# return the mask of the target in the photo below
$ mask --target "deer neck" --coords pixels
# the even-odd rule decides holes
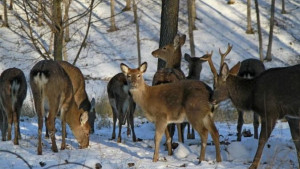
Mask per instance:
[[[229,96],[233,103],[236,107],[242,110],[251,110],[252,106],[253,96],[253,91],[255,80],[253,79],[247,79],[231,75],[229,75],[226,81],[227,89],[229,93]]]
[[[132,95],[133,100],[141,107],[143,108],[147,106],[145,105],[149,105],[149,103],[147,103],[147,98],[149,97],[149,93],[151,93],[151,89],[150,86],[147,85],[144,81],[143,79],[143,81],[137,88],[131,89],[130,88],[130,92]]]
[[[181,56],[182,58],[181,54],[181,50],[179,49],[177,49],[174,53],[172,59],[168,60],[166,64],[165,68],[170,68],[181,69]]]
[[[73,131],[74,127],[79,126],[80,124],[80,116],[81,114],[76,104],[75,103],[74,99],[72,102],[71,100],[71,104],[68,111],[66,112],[65,117],[66,122]]]
[[[200,70],[197,68],[192,68],[191,70],[190,68],[187,79],[191,79],[198,80],[200,79],[200,75],[201,69]]]

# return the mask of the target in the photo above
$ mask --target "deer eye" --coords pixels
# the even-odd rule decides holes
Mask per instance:
[[[126,76],[130,78],[132,76],[129,74]]]
[[[138,79],[141,75],[139,74],[137,75]]]
[[[166,50],[168,48],[164,47],[163,46],[163,50]]]

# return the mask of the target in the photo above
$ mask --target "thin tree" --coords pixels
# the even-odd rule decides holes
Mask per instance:
[[[188,0],[188,4],[189,2],[190,1],[191,5],[190,3],[191,8],[190,6],[191,14],[191,20],[192,30],[197,30],[197,28],[195,24],[196,16],[196,7],[195,0],[189,0]]]
[[[285,9],[285,0],[282,0],[282,9],[281,13],[283,14],[287,14],[286,10]]]
[[[124,8],[123,7],[122,11],[130,11],[131,9],[131,0],[126,0],[126,4]],[[133,3],[134,3],[134,2],[133,1]]]
[[[7,0],[3,0],[3,4],[4,14],[4,18],[3,22],[2,27],[9,27],[8,21],[7,10]]]
[[[193,16],[194,18],[193,11],[194,13],[193,9],[193,5],[196,5],[192,2],[195,0],[188,0],[188,6],[187,4],[188,8],[188,28],[190,43],[191,56],[194,57],[195,57],[195,49],[194,38],[193,31],[195,26],[195,22],[193,22]]]
[[[110,0],[111,18],[110,16],[111,25],[109,29],[106,31],[110,32],[113,32],[119,30],[116,26],[115,19],[115,0]]]
[[[139,28],[139,21],[137,13],[137,6],[135,0],[133,0],[133,6],[134,18],[136,26],[137,39],[137,43],[138,59],[138,66],[141,65],[141,56],[140,43]]]
[[[259,40],[259,56],[261,61],[265,60],[264,59],[263,57],[263,53],[262,38],[261,28],[260,21],[260,16],[258,0],[255,0],[256,15],[257,21],[258,38]]]
[[[269,39],[268,47],[266,56],[265,60],[270,61],[272,60],[272,47],[273,35],[274,25],[274,21],[275,5],[275,0],[272,0],[271,3],[271,11],[270,24]]]
[[[164,46],[173,42],[173,40],[177,33],[178,27],[178,20],[179,4],[179,0],[162,0],[161,19],[160,38],[159,47],[160,47]],[[165,67],[165,63],[163,60],[159,59],[157,69],[159,69]]]
[[[247,28],[246,33],[249,34],[254,34],[254,31],[252,27],[251,20],[251,0],[247,0]]]

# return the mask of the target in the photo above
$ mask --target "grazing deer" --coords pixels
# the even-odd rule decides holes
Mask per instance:
[[[35,106],[36,111],[38,116],[38,143],[37,154],[40,155],[42,154],[42,146],[41,139],[43,123],[43,116],[47,116],[48,119],[46,124],[49,131],[50,136],[52,143],[52,152],[58,152],[55,139],[55,120],[56,116],[59,116],[61,120],[62,132],[62,137],[61,150],[65,149],[66,145],[65,141],[66,133],[66,124],[67,122],[74,135],[79,144],[79,148],[84,148],[88,147],[89,143],[89,136],[90,126],[88,122],[88,112],[78,108],[74,99],[72,83],[68,75],[58,62],[50,60],[44,60],[39,62],[31,69],[30,76],[30,83],[32,90]]]
[[[199,163],[205,159],[205,151],[207,142],[208,132],[212,135],[216,150],[216,161],[221,162],[219,135],[218,131],[213,121],[210,102],[209,103],[210,94],[206,88],[206,86],[202,81],[182,80],[176,83],[170,83],[153,86],[148,86],[145,82],[143,76],[147,68],[147,63],[145,62],[136,69],[130,69],[126,64],[121,63],[120,67],[126,78],[129,85],[129,89],[134,101],[140,106],[145,113],[146,118],[155,124],[155,149],[153,158],[153,162],[158,161],[159,155],[159,147],[164,131],[167,139],[168,154],[172,156],[171,143],[169,132],[166,128],[169,123],[181,123],[186,119],[189,121],[199,134],[201,138],[201,149]]]
[[[18,139],[21,138],[20,130],[19,121],[22,105],[27,93],[27,85],[26,80],[24,74],[20,69],[16,68],[9,68],[2,72],[0,79],[0,116],[1,126],[0,126],[2,134],[2,141],[6,141],[6,133],[7,135],[7,140],[11,140],[12,135],[11,137],[12,124],[14,123],[14,131],[15,129],[14,138],[14,144],[17,145],[19,144]]]
[[[265,72],[265,68],[264,63],[257,59],[247,59],[241,62],[241,66],[239,70],[238,76],[241,77],[250,79],[255,77],[262,73],[264,70]],[[238,109],[238,116],[237,135],[237,141],[241,141],[241,132],[244,121],[243,117],[244,113],[243,111]],[[253,118],[254,134],[254,138],[257,139],[258,139],[258,132],[259,122],[259,118],[258,114],[254,113],[253,114]]]
[[[219,76],[210,57],[208,61],[214,76],[214,90],[213,99],[217,102],[230,98],[236,107],[241,110],[250,110],[260,115],[261,119],[261,130],[259,138],[258,147],[252,164],[249,168],[258,168],[263,150],[263,149],[276,123],[277,119],[286,118],[289,124],[291,133],[297,151],[298,163],[300,160],[300,127],[299,129],[300,121],[300,115],[299,111],[300,107],[300,90],[299,86],[300,78],[300,65],[298,65],[280,68],[273,68],[265,71],[258,76],[251,79],[242,78],[237,76],[240,67],[240,63],[237,64],[229,70],[228,65],[224,61],[225,56],[229,53],[232,46],[228,45],[229,46],[228,50],[224,54],[220,52],[221,56],[221,66]]]
[[[94,122],[96,117],[95,113],[96,112],[91,110],[94,108],[95,104],[92,105],[88,98],[88,96],[85,89],[85,82],[84,77],[82,73],[79,68],[73,65],[66,61],[57,61],[58,64],[62,67],[69,77],[71,81],[73,89],[73,93],[75,102],[79,109],[83,109],[85,111],[89,112],[89,123],[91,128],[90,133],[94,133]],[[46,133],[45,137],[47,138],[49,137],[47,125],[46,128]],[[45,115],[45,123],[47,123],[47,118]]]
[[[154,75],[152,83],[153,86],[156,85],[164,83],[170,83],[177,82],[180,80],[185,79],[185,76],[181,69],[181,59],[182,57],[181,48],[184,44],[186,39],[186,35],[181,35],[177,34],[174,38],[173,43],[168,44],[152,52],[152,54],[155,58],[159,58],[165,61],[166,63],[165,68],[162,68],[157,71]],[[184,142],[184,138],[183,134],[184,124],[176,124],[178,132],[178,138],[179,142]],[[169,123],[168,128],[170,130],[171,138],[172,138],[171,142],[172,142],[175,128],[174,124],[170,124]]]
[[[115,132],[116,122],[118,118],[119,124],[119,130],[117,142],[120,143],[121,141],[121,133],[122,125],[124,125],[127,119],[127,137],[131,134],[129,125],[131,126],[132,132],[132,136],[133,142],[137,142],[136,137],[134,129],[134,114],[133,116],[136,106],[136,105],[131,96],[129,92],[129,87],[124,74],[123,73],[119,73],[112,77],[107,86],[107,90],[109,101],[110,104],[113,112],[113,127],[112,138],[110,139],[115,139]]]

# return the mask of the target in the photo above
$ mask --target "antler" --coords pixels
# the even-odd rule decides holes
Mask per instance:
[[[212,57],[211,59],[213,52],[212,50],[211,53],[208,53],[201,57],[199,58],[202,60],[208,61],[209,65],[214,76],[214,80],[215,84],[217,82],[217,78],[218,76],[216,68],[215,69],[214,65],[212,61]]]
[[[220,66],[220,70],[221,72],[221,68],[224,62],[225,58],[231,50],[233,46],[232,45],[231,46],[229,42],[228,44],[227,51],[224,53],[222,53],[219,47],[219,52],[221,56]]]

